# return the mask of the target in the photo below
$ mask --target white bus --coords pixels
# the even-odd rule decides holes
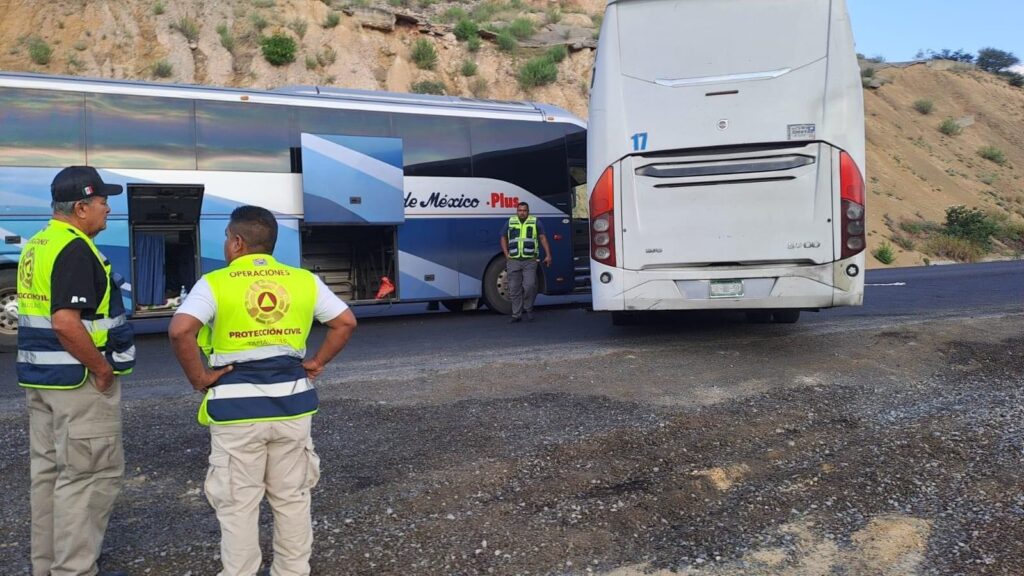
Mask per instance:
[[[126,193],[112,198],[107,230],[97,237],[97,244],[126,282],[126,308],[135,319],[172,315],[181,297],[203,273],[223,266],[222,232],[231,210],[242,204],[257,204],[273,211],[281,224],[275,255],[281,262],[315,271],[340,297],[353,304],[412,302],[439,303],[452,310],[472,309],[482,302],[495,311],[509,313],[500,230],[521,200],[545,223],[554,264],[539,271],[539,289],[548,295],[587,289],[587,250],[587,220],[572,218],[575,199],[585,177],[585,124],[559,108],[542,104],[304,86],[262,91],[0,72],[0,256],[0,348],[12,347],[17,335],[17,262],[24,243],[47,223],[50,216],[50,181],[62,167],[75,164],[95,165],[106,182],[124,185]]]
[[[754,321],[796,322],[802,310],[862,304],[865,238],[864,181],[865,150],[862,87],[845,0],[611,0],[606,8],[595,66],[588,121],[588,187],[591,229],[591,275],[594,310],[612,311],[614,323],[626,320],[643,311],[709,309],[745,310]]]

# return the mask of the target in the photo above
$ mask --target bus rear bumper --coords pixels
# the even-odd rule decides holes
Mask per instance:
[[[774,267],[733,267],[726,269],[690,269],[634,271],[606,267],[592,262],[592,279],[599,279],[606,273],[611,276],[609,282],[595,282],[593,286],[593,309],[604,311],[685,310],[719,309],[727,310],[776,309],[814,309],[863,304],[863,258],[862,254],[844,260],[818,265]],[[718,297],[711,296],[711,284],[726,286],[730,281],[739,283],[740,294]]]

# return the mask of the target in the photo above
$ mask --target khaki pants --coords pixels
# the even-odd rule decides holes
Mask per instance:
[[[31,550],[32,572],[34,576],[91,576],[97,573],[96,561],[99,556],[111,511],[121,488],[124,464],[121,430],[120,383],[117,378],[105,394],[96,390],[91,374],[84,386],[71,390],[27,389],[26,395],[29,414],[31,488]]]
[[[319,458],[315,452],[310,434],[311,416],[293,420],[227,425],[211,425],[211,451],[205,486],[206,496],[216,512],[222,531],[221,554],[223,568],[219,576],[254,576],[260,568],[261,558],[259,543],[259,505],[265,493],[272,509],[274,518],[272,576],[304,576],[310,574],[309,562],[313,540],[310,506],[310,490],[319,481]]]

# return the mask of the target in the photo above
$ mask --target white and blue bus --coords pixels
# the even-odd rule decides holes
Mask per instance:
[[[625,322],[658,310],[745,310],[753,321],[797,322],[801,311],[862,304],[865,256],[864,117],[861,81],[845,0],[609,0],[601,30],[589,107],[588,150],[594,310],[610,311],[613,322]]]
[[[439,302],[453,310],[472,309],[479,301],[499,312],[509,311],[499,240],[501,226],[523,200],[544,223],[552,249],[553,265],[539,273],[542,293],[565,294],[587,285],[587,219],[573,217],[574,203],[585,185],[585,122],[551,105],[302,86],[264,91],[5,73],[0,74],[0,287],[0,306],[16,306],[16,268],[21,246],[50,219],[50,181],[63,166],[85,164],[98,168],[105,181],[123,185],[126,193],[112,198],[108,228],[97,237],[97,244],[129,286],[125,295],[135,319],[172,314],[180,296],[202,273],[223,266],[223,230],[230,212],[242,203],[270,208],[279,218],[280,231],[275,258],[314,271],[349,303]],[[16,337],[17,320],[0,312],[0,344],[10,345]]]

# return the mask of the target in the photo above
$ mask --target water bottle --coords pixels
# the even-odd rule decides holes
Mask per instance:
[[[179,297],[181,302],[183,302],[187,296],[187,290],[185,286],[186,285],[182,285],[180,291],[180,295]]]

